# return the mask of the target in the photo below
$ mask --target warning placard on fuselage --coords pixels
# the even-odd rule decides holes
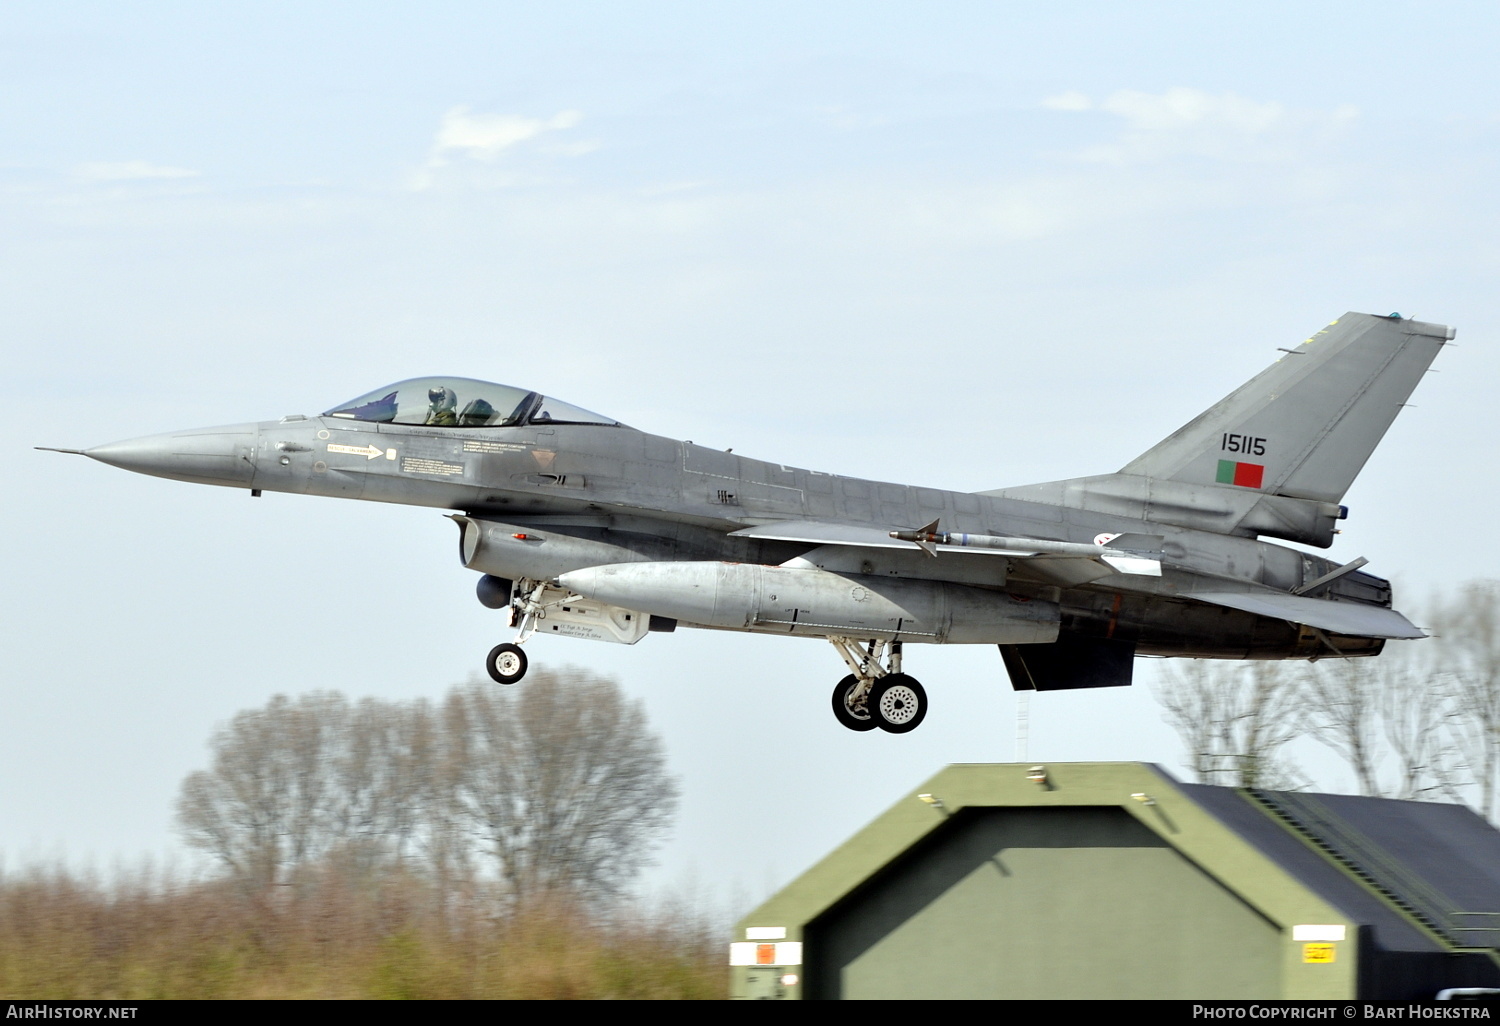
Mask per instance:
[[[461,463],[454,463],[436,459],[409,456],[401,458],[401,468],[403,472],[445,476],[463,475],[465,471],[465,465]]]

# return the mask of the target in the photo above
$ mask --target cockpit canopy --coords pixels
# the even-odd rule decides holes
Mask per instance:
[[[369,422],[464,428],[517,426],[526,423],[580,424],[618,426],[616,421],[542,395],[506,385],[459,377],[427,377],[406,380],[373,391],[327,411],[322,415]]]

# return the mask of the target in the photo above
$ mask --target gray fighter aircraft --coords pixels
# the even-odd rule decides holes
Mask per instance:
[[[906,732],[920,724],[929,706],[923,687],[902,669],[905,642],[997,645],[1013,688],[1047,690],[1129,685],[1135,655],[1257,659],[1377,655],[1386,641],[1424,635],[1393,608],[1389,582],[1360,571],[1364,558],[1341,565],[1263,537],[1327,548],[1346,513],[1342,497],[1453,329],[1408,319],[1349,313],[1283,355],[1271,367],[1115,473],[974,493],[878,482],[798,469],[653,435],[527,389],[456,377],[417,378],[377,389],[319,415],[164,434],[70,452],[137,472],[189,482],[430,506],[454,511],[463,565],[479,572],[479,601],[507,612],[516,637],[490,651],[486,666],[497,683],[513,684],[527,672],[523,643],[541,633],[634,645],[649,632],[685,626],[826,638],[851,671],[833,689],[833,714],[848,729]]]

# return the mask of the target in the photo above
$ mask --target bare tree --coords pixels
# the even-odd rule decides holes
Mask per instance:
[[[1394,652],[1386,652],[1367,673],[1372,679],[1372,687],[1378,694],[1383,732],[1395,765],[1395,783],[1385,791],[1388,796],[1408,800],[1436,800],[1460,801],[1469,779],[1452,739],[1455,710],[1449,685],[1437,666],[1441,651],[1428,643],[1422,646],[1404,645]]]
[[[209,745],[215,754],[212,769],[191,774],[184,782],[178,803],[178,818],[189,844],[207,851],[226,865],[237,878],[258,888],[284,882],[288,868],[321,854],[329,844],[329,781],[326,769],[332,744],[343,735],[349,707],[342,697],[331,693],[314,693],[294,701],[276,695],[265,709],[241,712],[215,733]]]
[[[428,783],[419,763],[434,755],[436,725],[431,708],[424,700],[410,703],[388,703],[366,698],[340,718],[340,734],[329,747],[329,772],[328,828],[336,843],[358,865],[370,868],[389,858],[403,859],[413,855],[428,799]]]
[[[1354,774],[1359,795],[1381,796],[1378,770],[1382,752],[1381,700],[1390,675],[1372,659],[1329,658],[1314,664],[1307,674],[1303,688],[1305,721],[1309,734],[1341,756]]]
[[[1309,671],[1304,692],[1309,733],[1341,756],[1353,772],[1359,794],[1412,800],[1442,798],[1458,801],[1466,780],[1452,740],[1456,716],[1451,687],[1439,664],[1442,650],[1430,642],[1419,645],[1402,643],[1374,659],[1324,658]],[[1389,762],[1392,772],[1381,773]]]
[[[1478,581],[1465,584],[1453,600],[1441,605],[1433,619],[1444,672],[1454,704],[1450,721],[1460,755],[1479,789],[1478,810],[1487,818],[1497,822],[1497,780],[1500,776],[1500,581]]]
[[[1196,782],[1217,784],[1220,770],[1220,726],[1225,717],[1224,710],[1227,700],[1223,693],[1226,675],[1218,665],[1195,660],[1181,667],[1166,663],[1154,690],[1157,698],[1166,710],[1164,718],[1178,734],[1184,745],[1190,772]]]
[[[1190,660],[1167,669],[1157,685],[1157,695],[1166,710],[1166,718],[1183,740],[1193,774],[1199,782],[1248,787],[1293,789],[1302,785],[1299,773],[1282,752],[1285,745],[1299,735],[1301,727],[1297,678],[1284,665],[1268,662],[1237,664],[1203,660]]]
[[[639,871],[675,811],[678,787],[666,772],[661,742],[649,733],[640,704],[627,701],[613,681],[579,674],[562,677],[542,672],[512,693],[474,682],[449,694],[444,716],[450,735],[465,738],[454,794],[514,897],[520,900],[558,891],[589,900],[612,896]]]
[[[614,895],[640,870],[676,810],[677,786],[666,770],[662,742],[649,732],[644,711],[607,678],[537,673],[513,691],[475,682],[452,690],[438,713],[423,701],[396,704],[367,699],[354,708],[338,694],[318,693],[293,700],[278,695],[264,709],[242,712],[212,737],[213,766],[184,780],[177,814],[188,843],[216,857],[235,877],[256,891],[298,879],[298,870],[335,857],[346,867],[368,872],[398,861],[426,869],[445,895],[472,882],[471,866],[488,862],[511,900],[556,893],[587,901]]]
[[[1169,721],[1183,738],[1195,778],[1211,782],[1244,782],[1249,771],[1262,780],[1286,775],[1278,749],[1301,729],[1340,755],[1352,770],[1359,793],[1413,799],[1466,800],[1491,821],[1500,821],[1500,581],[1468,582],[1446,601],[1434,601],[1430,618],[1434,640],[1397,644],[1376,659],[1325,658],[1308,670],[1295,671],[1302,687],[1274,682],[1289,672],[1276,664],[1264,664],[1259,672],[1217,668],[1189,662],[1187,670],[1168,672],[1158,691]]]

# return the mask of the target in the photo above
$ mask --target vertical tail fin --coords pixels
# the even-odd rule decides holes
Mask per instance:
[[[1442,325],[1348,312],[1202,414],[1121,469],[1121,473],[1165,481],[1246,488],[1272,494],[1338,504],[1444,343],[1455,336],[1454,329]]]

